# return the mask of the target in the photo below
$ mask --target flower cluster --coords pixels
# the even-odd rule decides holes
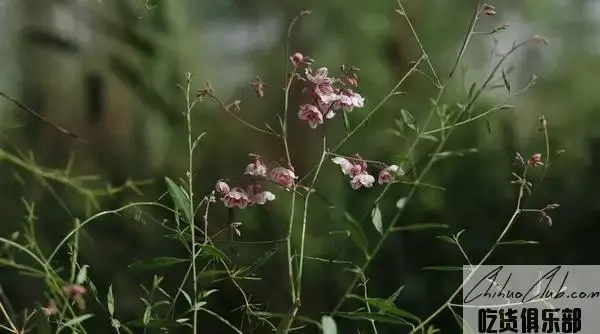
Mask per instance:
[[[307,121],[310,127],[314,129],[319,125],[324,123],[324,119],[332,119],[337,111],[351,112],[355,108],[359,108],[364,106],[364,98],[360,95],[354,92],[350,87],[358,85],[358,78],[356,73],[359,69],[353,68],[347,70],[342,66],[342,72],[341,79],[335,79],[328,76],[328,70],[325,66],[313,72],[311,68],[307,66],[302,80],[309,83],[308,87],[304,91],[308,94],[312,101],[309,103],[301,105],[298,115],[300,120]],[[295,67],[303,63],[303,56],[297,52],[291,59],[292,62]]]
[[[261,185],[255,181],[251,182],[246,187],[238,186],[231,186],[223,180],[219,180],[216,184],[216,192],[221,195],[221,199],[226,207],[231,208],[236,207],[242,209],[255,205],[262,205],[275,199],[275,195],[269,191],[263,190]],[[243,174],[245,175],[268,179],[288,189],[294,187],[297,177],[293,170],[279,166],[274,168],[269,172],[267,167],[260,156],[254,154],[250,154],[251,162],[247,165]]]
[[[333,162],[341,167],[343,174],[349,176],[351,187],[356,190],[362,187],[371,188],[375,181],[374,177],[368,173],[368,167],[366,162],[360,155],[356,154],[354,158],[349,159],[339,156],[332,159]],[[378,182],[380,185],[390,183],[398,176],[404,176],[404,171],[397,165],[391,165],[385,167],[379,171]]]

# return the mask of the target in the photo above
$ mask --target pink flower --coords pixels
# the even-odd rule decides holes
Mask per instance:
[[[353,172],[354,164],[349,161],[348,159],[341,157],[336,157],[331,160],[335,163],[340,166],[342,171],[344,175],[348,175],[353,176]]]
[[[247,191],[250,202],[250,205],[257,204],[264,204],[268,201],[271,201],[275,199],[275,195],[268,191],[263,191],[261,186],[258,184],[252,184],[247,187]]]
[[[375,178],[371,175],[369,174],[365,171],[358,174],[354,176],[350,182],[351,183],[351,187],[356,190],[362,187],[371,188],[374,182],[375,182]]]
[[[247,193],[242,189],[238,187],[234,187],[234,188],[224,195],[221,199],[224,203],[226,207],[231,208],[237,207],[243,209],[250,204],[250,200]]]
[[[536,167],[541,166],[545,165],[544,164],[542,161],[542,155],[539,153],[534,153],[528,161],[528,165]]]
[[[297,67],[305,62],[303,54],[297,52],[290,56],[290,60],[295,67]]]
[[[221,193],[225,194],[229,192],[230,191],[230,187],[229,186],[226,182],[219,180],[217,182],[215,187],[217,192],[221,194]]]
[[[393,180],[395,175],[404,175],[404,171],[397,165],[391,165],[381,170],[378,177],[378,183],[381,184],[385,184],[389,183]]]
[[[250,156],[253,160],[254,161],[247,165],[244,174],[256,176],[261,176],[266,177],[267,173],[267,168],[265,164],[261,160],[260,156],[254,154],[250,154]]]
[[[315,85],[313,89],[314,94],[317,96],[322,103],[330,103],[336,101],[338,97],[332,85],[334,80],[328,77],[328,68],[322,67],[316,71],[314,75],[312,73],[308,68],[305,72],[307,79]]]
[[[270,179],[282,186],[287,188],[291,188],[295,185],[295,180],[297,177],[293,171],[289,169],[282,167],[276,167],[271,170],[270,175]]]
[[[306,104],[301,106],[298,116],[300,120],[308,121],[310,127],[314,129],[320,124],[323,124],[323,115],[315,105]]]
[[[73,284],[63,287],[63,291],[68,298],[72,296],[83,295],[87,293],[87,289],[82,285],[78,284]]]
[[[360,95],[354,92],[350,89],[346,89],[339,95],[339,99],[335,102],[336,106],[335,107],[336,109],[340,108],[347,112],[351,112],[355,108],[360,108],[364,106],[364,98]]]
[[[332,159],[333,162],[341,167],[343,173],[348,176],[353,177],[363,172],[367,172],[367,165],[365,161],[358,155],[355,163],[343,157],[337,157]]]

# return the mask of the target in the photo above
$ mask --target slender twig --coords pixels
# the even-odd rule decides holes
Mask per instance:
[[[29,107],[1,91],[0,92],[0,96],[6,99],[11,102],[19,108],[24,111],[30,114],[47,125],[51,127],[57,131],[80,141],[87,144],[88,143],[85,139],[78,135],[68,130],[61,126],[57,125]]]
[[[402,13],[402,15],[405,19],[413,36],[419,47],[421,52],[430,68],[430,69],[435,80],[435,84],[439,87],[442,86],[438,75],[431,61],[429,56],[424,47],[409,17],[403,5],[402,4],[401,0],[397,0],[397,3]]]
[[[193,151],[194,151],[192,135],[192,127],[191,112],[194,105],[191,99],[190,93],[191,89],[191,74],[187,73],[186,76],[186,87],[185,91],[186,103],[186,109],[185,116],[187,128],[188,150],[188,169],[187,173],[188,202],[187,204],[191,213],[191,216],[188,223],[190,227],[191,239],[191,258],[192,272],[191,270],[193,286],[192,288],[193,294],[193,331],[198,333],[198,307],[196,307],[198,300],[198,274],[196,266],[197,250],[196,252],[195,220],[195,216],[194,212],[195,208],[193,185]],[[205,238],[205,241],[208,240],[208,231],[204,230]]]

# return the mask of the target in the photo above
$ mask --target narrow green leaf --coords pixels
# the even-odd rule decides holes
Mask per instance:
[[[215,276],[226,276],[230,274],[231,273],[226,270],[206,270],[199,272],[197,278],[200,279],[212,278]]]
[[[424,230],[426,229],[449,228],[449,225],[444,224],[428,223],[422,223],[420,224],[415,224],[403,226],[399,226],[392,229],[392,232],[409,231]]]
[[[58,332],[66,328],[72,328],[77,325],[81,323],[94,316],[93,314],[86,314],[79,316],[68,321],[61,325],[57,331]]]
[[[414,131],[417,131],[416,123],[416,119],[414,117],[408,110],[402,109],[401,108],[401,113],[404,124]]]
[[[169,177],[165,177],[165,181],[166,181],[169,194],[175,205],[177,209],[184,213],[184,216],[188,222],[192,221],[193,214],[189,205],[188,201],[189,197],[185,191],[180,187],[173,182]]]
[[[491,122],[490,122],[488,117],[484,117],[484,118],[489,135],[490,134],[492,133],[492,129]]]
[[[183,295],[189,306],[193,305],[192,304],[192,301],[190,296],[189,295],[185,290],[181,289],[179,289],[179,292]]]
[[[439,139],[436,137],[432,135],[423,134],[419,136],[419,138],[429,140],[435,142],[439,142]]]
[[[376,204],[371,213],[372,222],[376,230],[381,234],[383,234],[382,215],[380,210],[378,204]]]
[[[393,302],[388,299],[376,298],[366,298],[356,295],[350,295],[351,298],[358,299],[368,304],[377,308],[384,313],[396,316],[396,317],[408,319],[418,322],[421,322],[421,319],[415,315],[403,309],[399,309]]]
[[[143,269],[150,269],[166,267],[181,263],[188,262],[188,259],[183,259],[171,257],[159,257],[149,260],[145,260],[136,262],[128,266],[131,268],[137,267]]]
[[[90,266],[86,265],[83,265],[85,266],[82,266],[76,278],[76,284],[84,284],[87,279],[87,268]]]
[[[323,330],[323,334],[337,334],[337,326],[335,321],[332,317],[324,315],[321,319],[321,325]]]
[[[231,261],[224,252],[217,248],[213,246],[206,244],[198,244],[197,247],[199,247],[206,255],[223,260],[228,261],[226,262],[231,262]]]
[[[151,313],[152,307],[149,305],[147,305],[145,310],[142,321],[145,326],[146,326],[150,323],[151,319]]]
[[[194,310],[198,310],[202,309],[203,306],[207,305],[207,302],[203,301],[200,301],[193,306],[192,306],[188,312],[193,312]]]
[[[472,148],[468,149],[452,151],[448,151],[437,153],[432,156],[439,160],[440,159],[446,158],[459,156],[461,157],[465,155],[467,153],[474,153],[478,152],[478,148]]]
[[[109,286],[107,296],[107,307],[109,314],[111,318],[114,316],[114,297],[112,288],[112,284],[110,285]]]
[[[350,125],[348,116],[346,112],[342,112],[343,115],[344,125],[346,132],[347,136],[350,132]]]
[[[507,78],[506,73],[503,67],[502,69],[502,77],[504,84],[504,85],[508,92],[509,94],[511,91],[511,86]]]
[[[403,318],[397,317],[393,315],[389,314],[374,313],[364,312],[337,312],[337,316],[352,320],[362,320],[369,321],[374,320],[377,322],[393,324],[397,325],[414,326],[410,322]]]
[[[471,84],[468,94],[468,99],[472,99],[470,98],[472,97],[476,87],[476,81],[475,81]]]
[[[444,241],[453,245],[456,245],[456,243],[454,239],[448,236],[444,235],[438,235],[440,236],[436,236],[436,238]]]
[[[513,240],[511,241],[504,241],[497,243],[500,245],[524,245],[539,244],[539,242],[538,241],[520,240]]]
[[[368,253],[368,242],[366,236],[359,223],[346,211],[344,213],[345,219],[348,223],[348,226],[351,238],[356,245],[356,246],[360,248],[367,257]]]

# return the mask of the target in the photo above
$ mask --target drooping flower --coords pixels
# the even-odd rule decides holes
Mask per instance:
[[[235,187],[225,194],[223,196],[221,199],[224,203],[226,207],[231,208],[237,207],[241,209],[245,208],[250,204],[250,200],[247,193],[242,189],[238,187]]]
[[[313,93],[319,98],[320,102],[325,103],[330,103],[336,101],[339,97],[335,92],[333,85],[334,80],[328,76],[328,69],[325,67],[320,68],[313,74],[310,69],[307,68],[305,72],[307,78],[310,82],[314,84]]]
[[[63,291],[66,297],[74,301],[78,309],[82,312],[85,308],[85,303],[84,296],[87,292],[87,288],[80,284],[70,284],[70,285],[63,287]]]
[[[352,172],[354,165],[353,163],[352,163],[347,159],[343,157],[336,157],[331,160],[335,163],[340,166],[342,171],[344,175],[348,175],[352,176]]]
[[[250,154],[251,159],[252,157],[252,162],[250,163],[246,166],[244,174],[255,176],[259,176],[266,177],[267,175],[267,168],[265,164],[261,160],[260,156],[254,154]]]
[[[351,161],[343,157],[336,157],[332,159],[333,162],[341,167],[343,173],[348,176],[353,177],[363,172],[367,172],[367,165],[363,158],[357,154],[355,160]]]
[[[404,171],[397,165],[391,165],[381,170],[378,177],[378,183],[381,184],[386,184],[391,182],[397,175],[400,176],[404,175]]]
[[[355,108],[362,108],[364,105],[364,98],[359,94],[354,92],[350,89],[343,89],[339,97],[335,103],[336,105],[336,109],[340,108],[347,112],[351,112]]]
[[[323,116],[320,110],[315,106],[310,104],[306,104],[301,106],[298,116],[300,120],[308,121],[310,127],[314,129],[320,124],[323,124]]]
[[[534,153],[528,161],[528,165],[536,167],[543,166],[544,164],[542,161],[542,157],[541,153]]]
[[[261,205],[266,203],[267,201],[271,201],[275,199],[275,195],[271,192],[262,190],[261,184],[252,184],[247,187],[247,192],[250,203],[250,205],[257,204]]]
[[[293,171],[287,168],[281,167],[276,167],[271,170],[270,175],[271,180],[282,186],[286,188],[292,188],[294,185],[297,177]]]
[[[365,171],[358,174],[354,176],[350,182],[351,183],[351,187],[356,190],[362,187],[364,187],[368,188],[372,187],[374,182],[375,182],[375,178],[371,175],[369,174]]]
[[[304,55],[298,52],[297,52],[290,56],[290,60],[295,67],[297,67],[305,63]]]
[[[215,187],[217,192],[220,194],[225,194],[229,192],[230,190],[230,189],[229,185],[225,182],[221,180],[217,181],[217,182]]]

